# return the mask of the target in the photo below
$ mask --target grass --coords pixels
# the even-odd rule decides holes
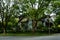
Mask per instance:
[[[5,33],[7,34],[1,33],[0,36],[46,36],[50,34],[42,33]]]

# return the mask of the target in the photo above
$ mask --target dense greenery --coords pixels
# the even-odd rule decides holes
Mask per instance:
[[[10,32],[8,33],[13,32],[11,33],[18,32],[43,32],[48,33],[48,31],[51,31],[51,33],[58,32],[60,32],[60,1],[58,0],[0,0],[0,32],[2,33],[6,33]],[[53,14],[53,15],[52,16],[52,14]]]

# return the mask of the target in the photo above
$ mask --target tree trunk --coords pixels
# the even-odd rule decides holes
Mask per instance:
[[[33,30],[31,31],[35,32],[36,30],[37,25],[37,21],[35,20],[33,20],[32,23]]]
[[[7,33],[6,32],[4,24],[4,9],[1,5],[1,13],[2,25],[3,34]],[[4,6],[3,1],[4,0],[1,0],[3,6]]]

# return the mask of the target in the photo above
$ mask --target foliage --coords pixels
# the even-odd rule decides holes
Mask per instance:
[[[21,27],[17,25],[20,23],[17,21],[21,20],[18,18],[22,15],[24,15],[24,17],[28,19],[28,20],[32,20],[32,29],[30,29],[35,31],[36,28],[37,30],[37,26],[39,30],[42,29],[40,30],[44,29],[44,30],[49,30],[47,28],[47,26],[46,29],[45,28],[45,27],[41,27],[43,26],[43,23],[38,24],[39,20],[41,22],[42,22],[41,19],[41,18],[45,18],[44,15],[45,17],[45,13],[50,15],[50,13],[51,15],[53,11],[55,14],[54,10],[55,10],[60,9],[60,1],[58,0],[16,0],[18,1],[14,0],[7,0],[3,1],[3,0],[0,2],[0,8],[1,6],[0,10],[1,8],[0,13],[1,14],[0,17],[1,21],[0,22],[1,26],[0,24],[1,27],[2,25],[1,30],[3,27],[4,33],[7,27],[7,30],[9,28],[13,28],[11,29],[16,28],[16,29]],[[60,12],[58,12],[60,10],[57,11],[56,15],[56,19],[54,23],[55,23],[55,26],[60,24],[59,21],[60,23]],[[22,29],[26,26],[20,28],[22,28]],[[26,24],[25,22],[24,26]],[[38,25],[40,26],[38,27],[37,25]],[[23,17],[21,18],[24,19]],[[37,6],[37,7],[36,8],[36,6]],[[28,26],[28,23],[27,24]],[[22,23],[22,25],[23,25],[23,24]],[[27,26],[27,28],[28,28],[28,27]],[[19,28],[19,30],[20,30],[20,29]],[[39,29],[39,28],[40,28],[40,29]]]

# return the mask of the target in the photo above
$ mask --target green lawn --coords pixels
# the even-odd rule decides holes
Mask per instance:
[[[10,33],[2,34],[1,32],[0,36],[45,36],[50,34],[42,33]]]

